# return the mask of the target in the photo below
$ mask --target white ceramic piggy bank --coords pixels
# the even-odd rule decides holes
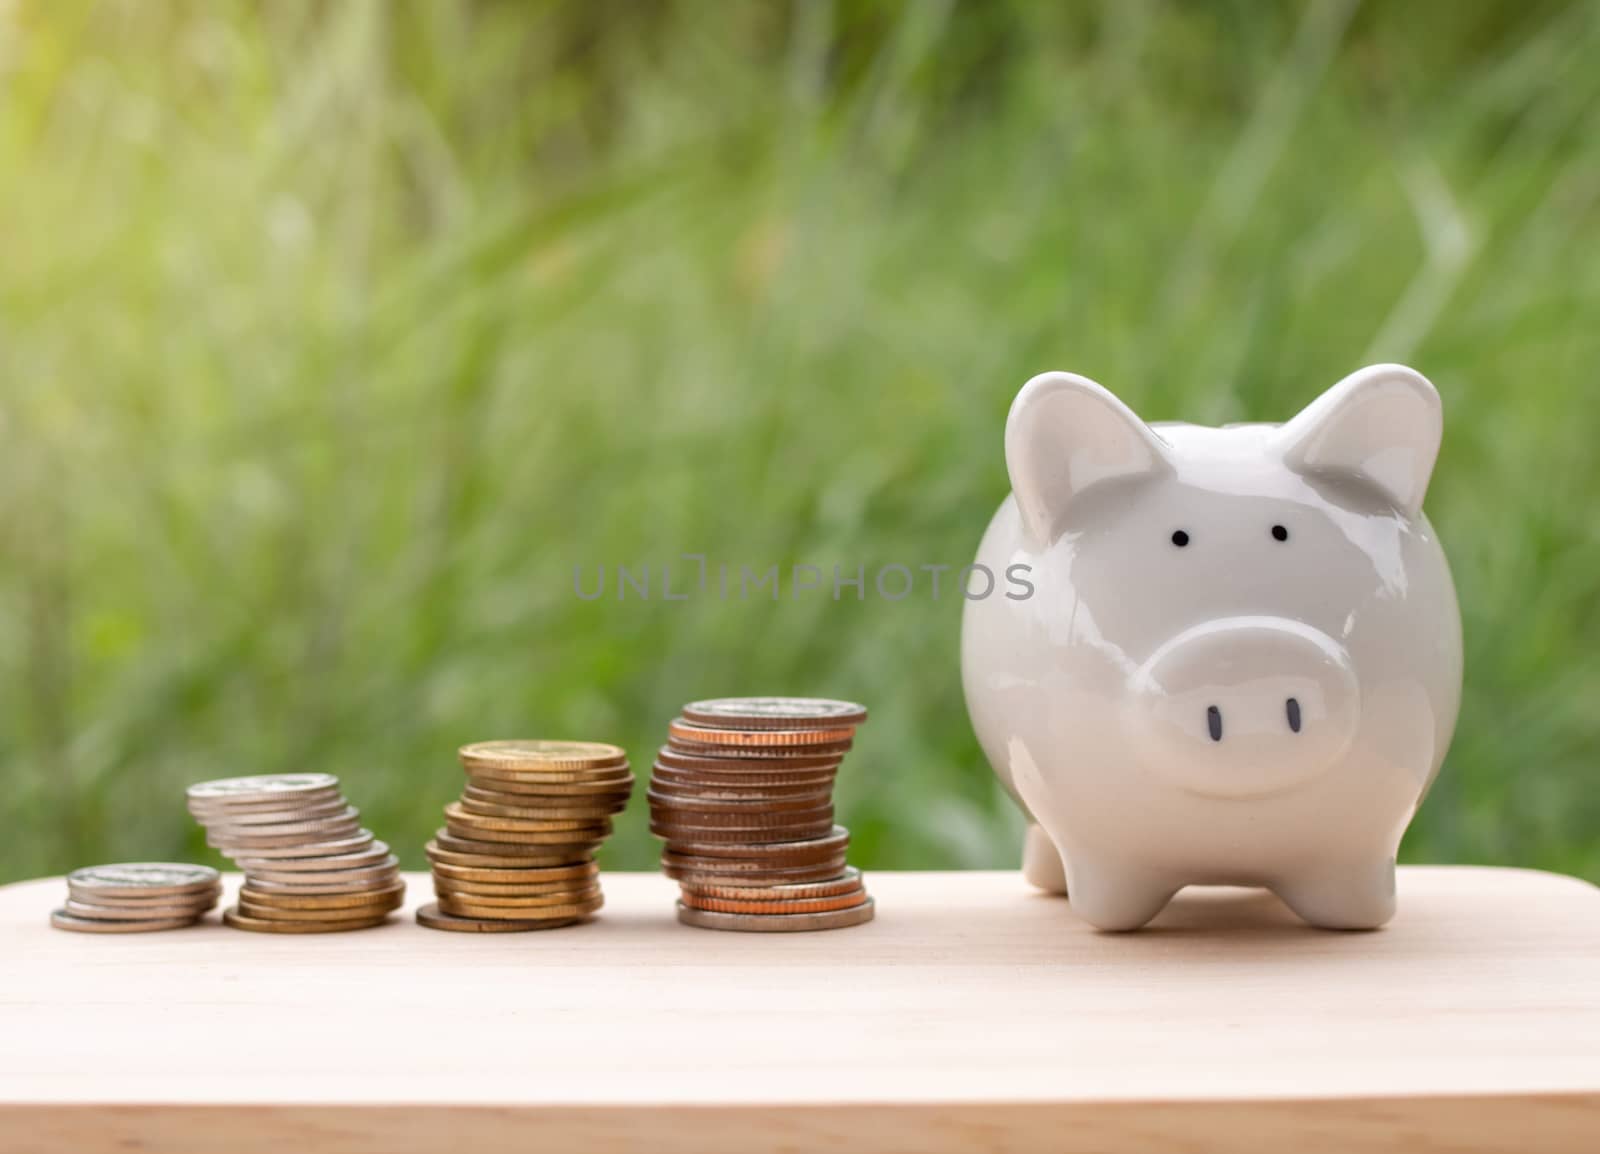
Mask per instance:
[[[1033,595],[966,602],[962,660],[967,703],[984,752],[1031,818],[1023,868],[1034,885],[1068,893],[1072,908],[1097,928],[1122,931],[1146,924],[1186,883],[1265,885],[1314,926],[1377,928],[1394,912],[1394,863],[1398,842],[1444,757],[1457,718],[1461,683],[1461,621],[1447,561],[1421,508],[1441,438],[1441,404],[1431,383],[1407,367],[1378,364],[1346,378],[1284,425],[1148,425],[1104,388],[1072,373],[1046,373],[1027,382],[1008,414],[1004,448],[1013,491],[987,529],[976,560],[996,573],[1026,564]]]

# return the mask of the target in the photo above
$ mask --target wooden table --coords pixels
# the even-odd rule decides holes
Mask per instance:
[[[1600,891],[1579,880],[1513,869],[1415,868],[1401,871],[1399,918],[1385,931],[1356,935],[1304,929],[1269,895],[1239,890],[1187,890],[1150,930],[1130,935],[1097,934],[1011,873],[869,874],[880,916],[864,928],[795,936],[716,933],[676,925],[671,883],[655,875],[607,874],[605,915],[594,924],[539,934],[476,936],[424,931],[407,916],[377,931],[281,938],[209,926],[149,935],[93,936],[52,931],[45,920],[65,891],[59,878],[0,888],[0,1150],[245,1152],[574,1151],[955,1150],[1600,1151]],[[432,894],[425,876],[411,876],[412,906]]]

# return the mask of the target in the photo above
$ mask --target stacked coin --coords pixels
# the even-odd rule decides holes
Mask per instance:
[[[177,863],[125,863],[81,868],[68,875],[69,896],[63,908],[52,912],[51,923],[57,928],[82,932],[111,933],[143,932],[179,928],[195,924],[216,905],[221,893],[220,874],[210,867]]]
[[[634,781],[625,752],[617,746],[584,741],[488,741],[463,747],[458,753],[468,780],[461,798],[445,808],[446,824],[425,847],[432,866],[436,902],[418,910],[418,923],[431,928],[468,932],[508,932],[554,928],[583,921],[600,909],[603,901],[593,854],[612,831],[612,815],[626,807]]]
[[[324,772],[231,778],[195,784],[187,790],[189,810],[207,830],[207,843],[235,861],[245,875],[236,906],[224,910],[224,922],[237,928],[274,933],[318,933],[360,929],[378,925],[404,903],[404,886],[394,854],[361,825],[359,812],[341,795],[337,778]]]
[[[698,927],[750,931],[796,931],[839,928],[870,921],[875,909],[858,872],[846,865],[849,832],[833,821],[832,787],[844,753],[852,746],[855,728],[866,720],[866,708],[849,702],[787,697],[748,697],[693,702],[670,724],[668,744],[659,751],[650,782],[651,830],[666,841],[662,862],[665,872],[680,882],[679,921]]]

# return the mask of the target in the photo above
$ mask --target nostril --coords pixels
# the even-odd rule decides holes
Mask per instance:
[[[1217,706],[1213,705],[1207,708],[1207,723],[1210,736],[1214,742],[1220,742],[1222,738],[1222,715],[1220,710]]]
[[[1288,723],[1292,731],[1296,733],[1300,732],[1302,725],[1301,710],[1298,702],[1295,698],[1291,697],[1286,700],[1286,710]]]

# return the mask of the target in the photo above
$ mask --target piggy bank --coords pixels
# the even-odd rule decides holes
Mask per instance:
[[[975,731],[992,766],[1030,818],[1022,868],[1036,887],[1067,894],[1071,909],[1100,930],[1128,930],[1144,925],[1187,883],[1267,886],[1306,922],[1325,928],[1375,928],[1393,916],[1396,846],[1444,758],[1458,714],[1462,665],[1459,610],[1446,558],[1421,508],[1442,435],[1440,398],[1425,377],[1400,365],[1378,365],[1353,373],[1282,425],[1147,424],[1103,387],[1079,375],[1050,372],[1027,381],[1008,414],[1004,448],[1012,488],[981,541],[976,563],[1014,576],[1011,593],[965,602],[962,645],[963,684]]]

